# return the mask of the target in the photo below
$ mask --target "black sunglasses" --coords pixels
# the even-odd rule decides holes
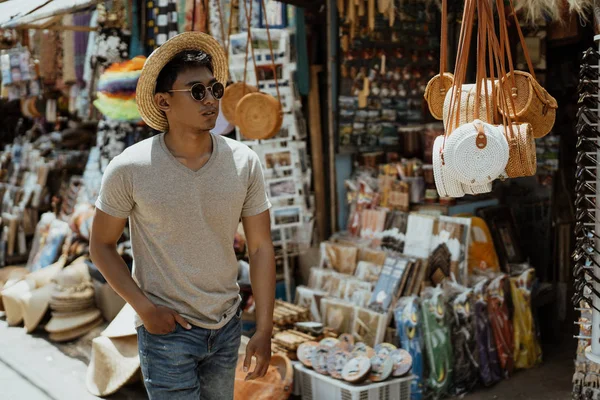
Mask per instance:
[[[572,298],[572,302],[574,306],[578,307],[581,301],[585,301],[587,305],[599,312],[600,312],[600,309],[593,305],[593,302],[587,297],[579,293],[575,293]]]
[[[597,205],[595,200],[595,196],[579,193],[576,198],[575,202],[575,206],[578,208],[585,208],[590,209],[588,208],[596,209],[600,210]],[[584,203],[583,205],[581,204]]]
[[[576,162],[577,166],[586,165],[586,162],[589,162],[593,167],[594,165],[595,167],[597,159],[597,155],[596,157],[597,152],[588,152],[580,151],[576,157]]]
[[[578,149],[582,148],[586,145],[590,145],[590,148],[600,149],[600,146],[595,138],[591,138],[583,135],[580,135],[577,140],[576,147]]]
[[[600,54],[593,48],[591,47],[589,48],[583,52],[582,60],[585,61],[589,60],[590,61],[596,61],[600,58]]]
[[[580,193],[584,193],[588,191],[595,195],[596,191],[595,185],[596,181],[591,181],[579,180],[575,188],[576,192]]]
[[[211,94],[217,101],[223,97],[225,88],[223,84],[219,82],[215,82],[211,85],[207,86],[201,83],[196,83],[188,89],[171,90],[168,92],[190,92],[192,98],[197,101],[203,101],[206,97],[207,90],[208,92],[209,90]]]
[[[600,235],[596,234],[594,230],[585,226],[585,225],[577,223],[575,228],[575,232],[578,237],[586,237],[591,239],[593,238],[600,239]]]

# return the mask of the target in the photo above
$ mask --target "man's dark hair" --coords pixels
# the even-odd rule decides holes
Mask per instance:
[[[155,93],[165,93],[172,89],[173,85],[179,74],[190,68],[206,67],[213,73],[212,57],[208,54],[199,50],[185,50],[174,56],[162,69],[158,76],[156,86]]]

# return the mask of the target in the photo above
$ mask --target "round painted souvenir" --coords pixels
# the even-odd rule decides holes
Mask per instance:
[[[394,367],[394,362],[392,358],[388,356],[383,355],[377,355],[370,360],[371,364],[370,380],[374,382],[380,382],[384,381],[390,377],[393,371]]]
[[[394,364],[392,375],[395,377],[400,377],[405,375],[411,370],[412,366],[412,356],[406,350],[402,349],[398,349],[391,352],[389,357],[393,360]]]
[[[362,342],[360,342],[356,344],[355,343],[352,353],[355,356],[365,356],[369,359],[375,355],[375,351],[369,346]]]
[[[318,343],[313,341],[309,341],[301,344],[297,350],[297,357],[300,362],[305,366],[312,369],[312,359],[314,355],[316,349],[319,345]]]
[[[333,348],[337,346],[339,344],[339,340],[335,338],[325,338],[319,342],[319,345],[322,346],[329,348]]]
[[[378,355],[389,356],[391,352],[392,352],[397,349],[397,347],[389,343],[382,343],[375,346],[374,350],[377,356]]]
[[[312,361],[312,366],[315,371],[323,375],[328,375],[328,367],[327,360],[330,352],[330,348],[320,345],[318,345],[313,354]]]
[[[353,336],[349,334],[343,334],[337,339],[339,340],[338,347],[339,348],[349,352],[353,352],[354,346],[355,341]]]
[[[335,350],[337,351],[330,352],[327,359],[327,365],[328,373],[334,378],[338,379],[342,379],[342,373],[344,368],[347,363],[351,358],[351,354],[349,352],[342,350]]]
[[[349,360],[344,367],[342,371],[342,378],[346,381],[352,383],[359,383],[365,380],[368,376],[370,372],[371,368],[371,363],[368,357],[362,356],[358,356]]]

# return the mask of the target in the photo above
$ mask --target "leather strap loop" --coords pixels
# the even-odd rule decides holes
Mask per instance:
[[[267,15],[267,10],[265,0],[262,0],[261,2],[263,13],[266,31],[267,32],[268,44],[270,52],[275,83],[278,101],[281,105],[281,97],[278,84],[277,69],[276,70],[275,60],[270,33]]]

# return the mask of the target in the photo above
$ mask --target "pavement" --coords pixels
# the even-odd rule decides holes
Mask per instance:
[[[64,344],[51,343],[43,331],[32,335],[26,334],[22,327],[9,327],[4,320],[0,318],[0,400],[78,400],[99,399],[87,391],[85,384],[85,377],[91,351],[91,340],[104,330],[104,324],[77,341]],[[481,388],[461,398],[465,400],[493,400],[500,399],[523,400],[569,400],[572,387],[571,378],[574,370],[573,363],[575,348],[571,340],[565,340],[562,344],[550,349],[544,349],[544,364],[529,370],[517,371],[513,377],[487,389]],[[145,400],[147,396],[142,384],[137,383],[121,389],[118,393],[107,398],[113,400]]]

